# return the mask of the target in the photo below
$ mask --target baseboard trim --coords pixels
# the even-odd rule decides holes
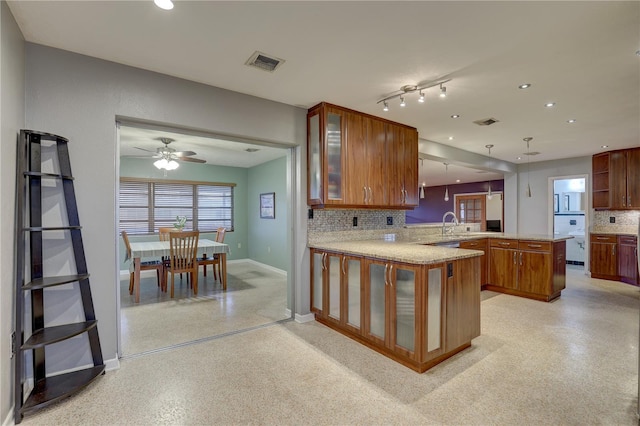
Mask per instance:
[[[12,405],[10,408],[8,413],[2,424],[2,426],[13,426],[15,425],[14,418],[14,411],[15,405]]]
[[[310,322],[315,320],[315,314],[311,313],[310,313],[302,315],[303,314],[296,314],[295,317],[295,321],[299,323],[305,323]]]
[[[120,368],[120,361],[117,355],[113,358],[109,359],[105,361],[105,371],[111,371],[116,370]]]

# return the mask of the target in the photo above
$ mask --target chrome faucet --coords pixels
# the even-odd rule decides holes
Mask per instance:
[[[442,234],[443,236],[447,233],[453,233],[453,232],[455,225],[459,225],[459,222],[454,212],[450,211],[447,211],[443,216],[442,230]],[[453,221],[454,227],[451,227],[447,228],[446,225],[446,219],[449,215],[453,217]]]

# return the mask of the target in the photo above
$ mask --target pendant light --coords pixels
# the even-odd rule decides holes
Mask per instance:
[[[489,180],[488,189],[487,198],[488,200],[492,200],[493,194],[492,196],[491,184]],[[491,154],[491,148],[495,145],[491,144],[486,145],[484,146],[488,149],[489,157]]]
[[[526,156],[527,154],[527,184],[526,197],[531,198],[532,196],[529,177],[530,173],[529,156],[530,158],[529,145],[530,141],[534,138],[531,137],[527,137],[523,138],[527,145],[527,151]]]
[[[425,197],[425,183],[423,182],[421,186],[419,188],[419,197],[420,199],[424,199]],[[423,165],[423,159],[421,158],[419,159],[420,163],[420,167],[424,166]]]
[[[449,201],[448,184],[445,188],[444,201]],[[445,166],[445,181],[448,174],[448,167],[449,163],[443,163]]]

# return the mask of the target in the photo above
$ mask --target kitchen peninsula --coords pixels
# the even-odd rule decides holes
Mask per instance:
[[[363,231],[358,239],[355,233],[332,232],[308,236],[311,250],[311,309],[318,321],[391,358],[419,372],[423,372],[471,345],[471,340],[480,335],[480,292],[482,284],[498,291],[547,301],[559,297],[565,281],[564,247],[566,237],[513,235],[498,233],[470,232],[444,236],[436,234],[432,230],[398,229],[392,234],[375,231]],[[445,247],[440,244],[455,242],[484,242],[490,251]],[[483,265],[489,269],[488,277],[504,277],[504,283],[490,284],[482,282]],[[489,261],[492,257],[503,258],[508,256],[509,262]]]

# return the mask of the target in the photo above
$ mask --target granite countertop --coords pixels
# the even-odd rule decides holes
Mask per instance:
[[[398,236],[390,234],[393,238],[309,243],[309,247],[355,255],[415,264],[430,264],[479,256],[485,253],[481,251],[430,245],[431,244],[479,239],[490,237],[491,238],[512,239],[542,241],[560,241],[574,238],[570,236],[537,235],[521,234],[508,234],[492,232],[473,232],[469,233],[446,235],[430,235]]]

